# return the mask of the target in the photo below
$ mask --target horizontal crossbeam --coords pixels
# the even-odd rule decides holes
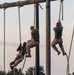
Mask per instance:
[[[23,1],[20,1],[8,3],[6,2],[7,3],[0,4],[0,9],[5,8],[11,7],[22,6],[26,5],[39,3],[46,2],[46,0],[27,0]],[[51,1],[56,1],[54,0],[48,0]]]

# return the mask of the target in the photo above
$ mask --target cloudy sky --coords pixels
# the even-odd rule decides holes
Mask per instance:
[[[10,70],[9,63],[13,60],[14,60],[15,57],[17,53],[16,50],[18,46],[20,41],[19,40],[18,20],[18,8],[16,7],[12,7],[14,8],[7,8],[6,11],[6,48],[5,46],[6,54],[6,71]],[[62,23],[64,29],[63,32],[63,38],[62,36],[63,40],[64,48],[67,53],[69,53],[69,50],[71,38],[74,24],[74,9],[73,11],[74,3],[73,5],[74,1],[74,0],[64,0],[64,17]],[[30,39],[30,32],[29,27],[34,24],[34,5],[27,5],[29,6],[25,6],[21,7],[21,27],[22,39],[22,43],[27,40]],[[41,3],[41,5],[43,8],[43,10],[39,9],[39,14],[40,12],[39,17],[40,15],[39,20],[40,28],[40,65],[44,66],[44,71],[46,67],[46,3]],[[66,57],[61,54],[58,56],[56,52],[51,48],[51,75],[66,75],[66,68],[67,62]],[[54,35],[53,28],[55,25],[58,19],[59,13],[60,0],[55,1],[51,2],[51,42],[54,38]],[[2,68],[3,71],[3,54],[4,50],[3,45],[4,27],[3,23],[4,17],[3,18],[4,13],[3,15],[4,10],[2,9],[0,9],[0,64]],[[35,48],[31,48],[32,58],[28,58],[26,61],[26,62],[23,72],[27,70],[27,68],[28,68],[35,65]],[[74,70],[74,59],[73,61],[74,53],[74,47],[72,46],[71,56],[70,61],[70,72],[71,74]],[[8,2],[12,2],[17,1],[19,0],[0,0],[0,4],[3,3]],[[17,66],[17,68],[21,68],[23,64],[23,62],[21,63]],[[58,49],[60,50],[60,49],[57,44]]]

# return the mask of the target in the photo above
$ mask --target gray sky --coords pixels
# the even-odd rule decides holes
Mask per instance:
[[[6,9],[6,43],[7,41],[6,46],[6,71],[10,70],[9,65],[10,61],[12,61],[15,57],[17,53],[16,50],[17,46],[18,48],[19,43],[19,39],[18,22],[18,11],[17,7],[13,8],[10,8]],[[64,0],[64,20],[62,22],[64,28],[63,33],[63,42],[65,50],[68,54],[69,50],[71,38],[73,28],[74,24],[73,26],[74,20],[74,9],[73,11],[74,4],[74,0]],[[34,24],[34,7],[33,5],[29,5],[27,6],[23,6],[21,9],[21,24],[22,30],[21,28],[22,32],[22,42],[27,41],[29,38],[30,40],[30,32],[29,27]],[[39,12],[40,10],[40,65],[44,66],[44,70],[46,66],[46,50],[45,46],[46,40],[45,42],[46,36],[46,11],[45,7],[46,9],[46,5],[45,3],[41,3],[41,5],[43,8],[43,10],[40,9]],[[66,63],[67,65],[66,57],[61,54],[58,57],[57,54],[51,47],[51,75],[66,75]],[[60,1],[58,0],[59,1],[55,1],[51,2],[51,41],[53,40],[54,36],[53,28],[58,20],[59,12]],[[3,40],[3,9],[1,9],[0,12],[0,63],[2,67],[3,70],[3,42],[2,44]],[[24,70],[27,71],[25,70],[31,66],[34,66],[35,64],[35,48],[32,48],[31,51],[32,54],[32,58],[28,58],[26,62],[23,72],[24,72]],[[72,73],[74,70],[74,63],[73,65],[74,61],[73,59],[74,55],[74,50],[73,52],[74,47],[72,47],[72,50],[70,62],[70,72]],[[8,2],[12,2],[17,1],[19,0],[0,0],[0,3]],[[23,65],[23,62],[21,63],[16,67],[19,68]]]

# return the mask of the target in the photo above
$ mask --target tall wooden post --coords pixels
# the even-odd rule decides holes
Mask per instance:
[[[51,45],[50,47],[51,39],[51,19],[50,14],[51,16],[50,9],[50,1],[56,1],[54,0],[46,0],[46,75],[51,75]]]
[[[39,75],[39,45],[37,45],[36,48],[36,55],[35,68],[35,75]],[[37,2],[36,7],[36,29],[40,30],[39,29],[39,7]]]
[[[51,32],[50,27],[51,29],[50,22],[50,0],[46,0],[46,75],[51,75],[51,51],[50,46],[51,36]]]

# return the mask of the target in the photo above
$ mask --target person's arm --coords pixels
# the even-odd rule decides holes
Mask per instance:
[[[20,51],[21,49],[21,43],[17,49],[17,51]]]
[[[55,32],[56,28],[56,27],[54,27],[53,29]]]
[[[60,20],[59,19],[59,23],[62,28],[62,24]]]

